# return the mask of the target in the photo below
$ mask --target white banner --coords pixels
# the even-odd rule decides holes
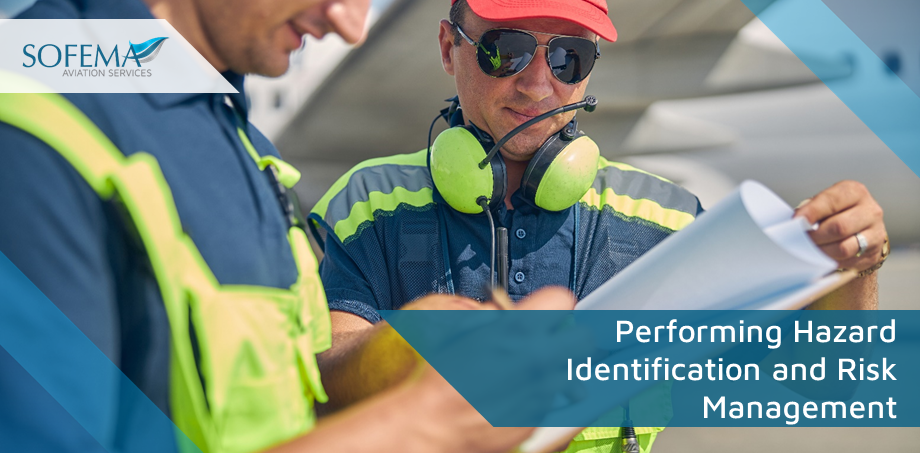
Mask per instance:
[[[72,19],[62,20],[0,19],[0,72],[14,73],[24,77],[0,77],[0,93],[39,92],[72,93],[237,93],[235,89],[165,20],[94,20]],[[32,83],[18,83],[24,79],[29,79]]]

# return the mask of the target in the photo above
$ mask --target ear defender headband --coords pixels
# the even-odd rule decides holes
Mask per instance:
[[[584,101],[564,106],[538,116],[517,127],[496,143],[489,135],[474,125],[465,125],[457,97],[450,99],[451,106],[443,110],[439,116],[448,120],[451,127],[440,134],[429,148],[429,166],[435,186],[446,202],[457,211],[469,214],[483,213],[486,202],[491,210],[503,203],[507,189],[507,177],[505,165],[498,151],[506,142],[525,129],[551,116],[583,108],[590,113],[596,108],[597,99],[588,95]],[[522,192],[525,198],[536,206],[549,211],[560,211],[572,206],[590,189],[596,176],[599,156],[599,146],[576,127],[578,122],[574,119],[561,130],[552,136],[539,148],[525,170],[521,183]]]

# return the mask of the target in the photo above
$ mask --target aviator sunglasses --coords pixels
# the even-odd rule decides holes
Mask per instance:
[[[477,58],[480,69],[487,75],[497,78],[513,76],[524,70],[532,60],[538,47],[546,47],[546,60],[554,76],[561,82],[567,84],[576,84],[582,81],[591,73],[596,60],[601,56],[597,42],[582,37],[559,35],[511,29],[492,29],[483,33],[478,43],[469,37],[458,24],[452,24],[466,41],[477,49]],[[546,45],[540,45],[533,33],[546,34],[554,36]]]

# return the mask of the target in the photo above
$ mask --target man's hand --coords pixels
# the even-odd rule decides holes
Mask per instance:
[[[331,349],[318,355],[318,362],[322,373],[324,385],[330,397],[330,402],[316,407],[320,416],[327,416],[341,409],[398,384],[407,378],[419,365],[421,361],[414,350],[385,322],[374,325],[353,314],[335,311],[331,313],[333,330],[333,345]],[[402,307],[402,310],[487,310],[498,308],[494,303],[480,303],[471,299],[453,295],[433,294],[418,299]],[[537,293],[518,304],[517,309],[529,309],[570,310],[574,305],[575,299],[568,291],[561,289],[547,289]]]
[[[507,452],[525,440],[532,432],[534,428],[494,428],[458,393],[433,369],[426,366],[419,383],[438,403],[430,408],[435,416],[444,415],[449,418],[442,423],[429,418],[431,428],[441,430],[437,436],[462,452]],[[558,332],[554,326],[527,325],[508,333],[521,343],[510,341],[483,349],[483,354],[512,354],[519,360],[522,352],[529,351],[534,348],[520,346],[535,341],[545,341],[548,345],[540,356],[520,360],[520,364],[532,375],[539,376],[541,370],[547,370],[562,360],[568,354],[578,350],[580,339],[569,333]],[[525,406],[544,405],[548,407],[551,403],[547,387],[556,384],[553,379],[553,384],[516,386],[516,391],[509,392],[506,386],[493,386],[483,381],[480,398],[501,400],[508,403],[510,411],[523,411]],[[516,305],[515,310],[573,310],[576,298],[568,291],[561,288],[549,288],[536,292]],[[473,343],[480,334],[474,330],[463,339],[456,340],[462,343]],[[492,309],[497,308],[493,303],[477,304],[477,308]],[[504,376],[489,376],[488,380],[503,382]],[[444,300],[438,302],[431,301],[436,307],[444,303],[449,307],[451,302]],[[541,398],[548,400],[541,403],[534,401]],[[559,445],[563,450],[567,445]]]
[[[332,348],[320,354],[317,358],[323,378],[323,382],[330,399],[329,403],[317,405],[317,413],[321,416],[327,416],[339,410],[400,383],[418,367],[421,361],[413,349],[385,322],[374,325],[359,316],[334,310],[331,314],[333,333]],[[483,305],[473,300],[457,296],[436,294],[423,297],[404,306],[403,310],[458,310],[479,309]]]
[[[837,261],[840,268],[853,269],[860,271],[870,268],[880,261],[883,244],[887,238],[887,234],[883,219],[883,211],[863,184],[853,181],[842,181],[823,191],[796,209],[795,216],[804,217],[810,224],[819,223],[819,228],[810,234],[815,243],[829,256]],[[868,243],[866,249],[858,258],[859,244],[855,234],[861,233]]]
[[[883,246],[887,238],[882,209],[863,184],[853,181],[842,181],[803,203],[795,212],[795,216],[804,217],[810,224],[819,223],[818,229],[810,234],[811,238],[827,255],[836,260],[840,268],[862,271],[870,268],[881,262]],[[863,278],[857,278],[839,289],[810,305],[808,309],[878,309],[877,275],[873,274]],[[856,233],[860,233],[866,242],[865,250],[859,255],[860,245]]]
[[[440,294],[433,294],[421,298],[403,306],[401,310],[472,310],[489,308],[474,300],[459,296]]]
[[[363,451],[369,449],[380,452],[419,453],[506,453],[525,440],[534,428],[494,428],[447,382],[430,366],[424,364],[412,371],[408,378],[379,394],[322,420],[312,432],[269,451],[273,453],[298,453],[312,451]],[[581,354],[584,341],[571,331],[567,332],[553,324],[528,323],[507,334],[521,340],[517,343],[510,341],[483,349],[484,354],[520,354],[520,364],[531,376],[546,376],[548,370],[556,369],[568,354]],[[506,386],[496,386],[484,381],[479,390],[485,397],[509,402],[509,410],[520,410],[529,405],[552,406],[546,388],[561,385],[561,379],[545,379],[544,384],[515,386],[510,392]],[[572,310],[576,299],[565,289],[552,288],[539,291],[516,305],[515,309],[532,310]],[[446,309],[490,308],[491,304],[481,304],[450,296],[429,296],[414,303],[412,308],[418,309],[422,307]],[[458,342],[475,342],[480,331],[474,328],[457,339]],[[533,350],[522,346],[535,341],[547,343],[538,356],[528,352]],[[488,376],[495,382],[502,382],[503,376]]]

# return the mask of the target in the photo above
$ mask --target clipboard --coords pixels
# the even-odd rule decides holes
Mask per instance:
[[[821,298],[840,288],[856,278],[857,274],[856,270],[840,270],[831,273],[809,285],[803,288],[773,297],[758,303],[756,307],[748,308],[763,310],[797,310],[802,309]],[[554,447],[575,436],[586,428],[556,427],[542,427],[536,429],[533,434],[511,453],[552,453]]]

